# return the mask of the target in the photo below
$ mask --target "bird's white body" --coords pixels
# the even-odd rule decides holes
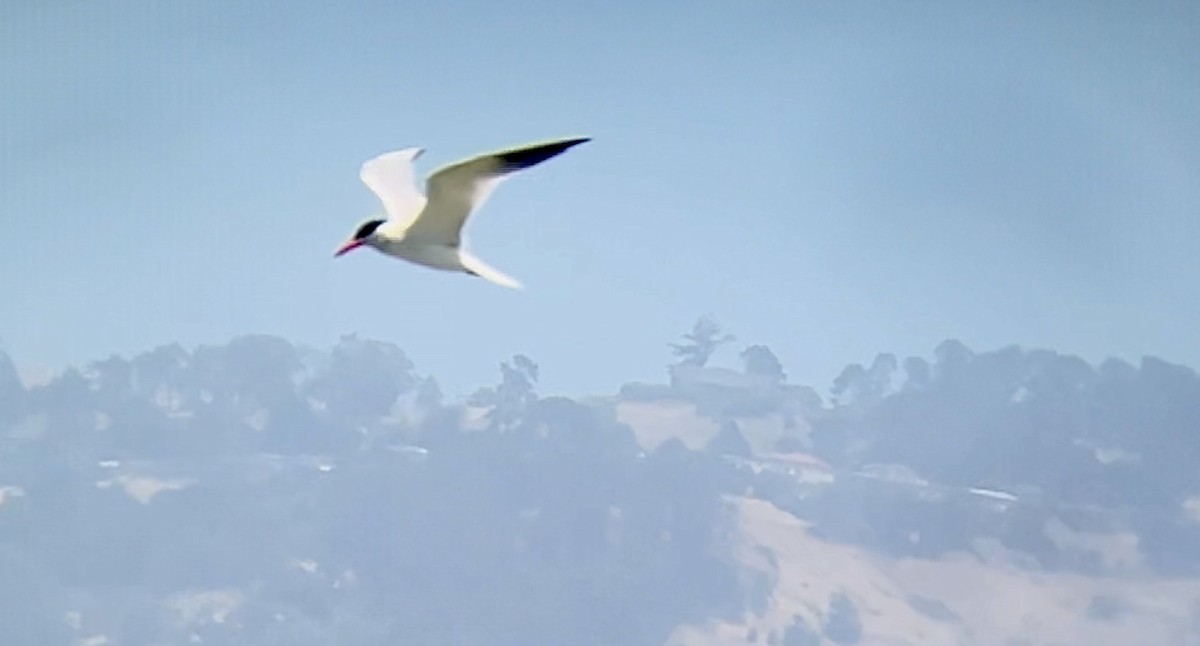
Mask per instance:
[[[426,182],[426,195],[417,190],[413,161],[423,153],[423,148],[409,148],[382,154],[364,163],[360,171],[360,178],[381,200],[387,215],[384,220],[369,220],[361,225],[355,235],[338,250],[339,255],[359,246],[369,246],[385,254],[433,269],[468,273],[507,287],[520,288],[519,282],[488,265],[463,248],[462,230],[467,218],[481,206],[499,183],[514,172],[537,164],[589,139],[577,137],[481,155],[446,166],[433,173]]]
[[[459,247],[423,243],[419,241],[408,240],[402,237],[396,238],[384,238],[375,243],[375,247],[383,253],[406,260],[413,263],[441,270],[466,270],[462,259],[463,249]]]

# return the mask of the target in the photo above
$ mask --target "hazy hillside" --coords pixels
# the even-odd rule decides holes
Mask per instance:
[[[630,384],[614,396],[574,399],[537,393],[539,365],[520,354],[501,365],[499,379],[464,402],[444,402],[434,379],[419,373],[399,347],[349,336],[328,351],[297,347],[278,337],[246,336],[217,347],[160,347],[131,358],[112,357],[28,387],[0,354],[0,594],[8,619],[0,623],[0,643],[7,644],[779,644],[1200,644],[1200,489],[1193,471],[1200,458],[1200,379],[1189,369],[1149,357],[1136,366],[1113,360],[1097,366],[1051,352],[1009,348],[981,354],[948,340],[928,359],[879,355],[867,366],[852,363],[826,392],[787,383],[786,371],[765,346],[744,348],[741,367],[709,367],[709,356],[727,339],[712,321],[701,321],[679,345],[665,384]]]

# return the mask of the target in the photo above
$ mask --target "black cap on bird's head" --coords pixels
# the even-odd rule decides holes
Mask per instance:
[[[379,219],[372,219],[364,222],[356,231],[353,237],[354,239],[359,240],[363,239],[371,235],[381,225],[385,222],[385,220]]]
[[[346,241],[335,253],[335,257],[340,256],[358,247],[363,245],[370,236],[375,233],[376,229],[386,221],[382,219],[372,219],[366,221],[359,226],[350,240]]]

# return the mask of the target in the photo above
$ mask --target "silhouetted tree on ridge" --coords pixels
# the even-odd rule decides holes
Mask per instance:
[[[678,344],[674,343],[669,344],[673,353],[678,359],[678,365],[703,367],[711,356],[721,345],[735,340],[734,336],[723,332],[719,324],[710,316],[705,316],[696,321],[691,331],[683,336],[687,343]]]
[[[781,383],[786,382],[786,375],[782,365],[777,357],[766,345],[751,345],[744,349],[740,356],[743,360],[745,373],[763,377],[775,383]]]

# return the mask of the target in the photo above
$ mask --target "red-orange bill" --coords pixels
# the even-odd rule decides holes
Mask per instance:
[[[338,248],[335,253],[335,257],[340,256],[362,245],[364,243],[360,240],[349,240]]]

